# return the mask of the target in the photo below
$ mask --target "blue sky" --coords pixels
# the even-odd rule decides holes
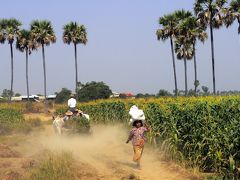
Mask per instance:
[[[172,92],[174,86],[170,45],[169,41],[163,42],[157,41],[155,33],[157,28],[159,28],[158,21],[159,17],[163,15],[174,11],[180,9],[192,10],[194,0],[153,0],[149,1],[139,0],[123,0],[119,1],[113,0],[90,0],[86,1],[80,0],[48,0],[34,1],[26,0],[20,1],[16,0],[0,2],[2,7],[0,13],[0,18],[8,18],[13,17],[19,19],[23,24],[22,28],[28,28],[32,20],[39,19],[46,19],[52,22],[57,38],[57,42],[46,48],[47,84],[47,93],[50,94],[60,90],[64,87],[73,90],[75,82],[74,55],[74,50],[73,45],[69,45],[63,44],[62,37],[62,29],[63,25],[71,21],[75,21],[86,26],[88,35],[88,42],[86,46],[82,45],[78,45],[78,60],[79,80],[84,83],[91,81],[102,81],[109,85],[113,91],[122,92],[145,93],[156,93],[161,89],[166,89]],[[240,58],[240,39],[237,33],[237,23],[236,23],[228,29],[224,27],[219,30],[214,31],[216,62],[216,86],[217,90],[240,90],[239,76]],[[208,86],[212,91],[212,80],[210,42],[208,39],[204,44],[198,43],[197,47],[198,73],[200,85]],[[30,94],[43,94],[43,74],[41,48],[29,57],[29,68]],[[26,95],[25,68],[25,55],[14,49],[14,92],[19,92]],[[0,45],[0,94],[4,88],[10,89],[10,51],[9,44]],[[184,66],[183,61],[176,61],[179,90],[184,88]],[[188,61],[188,80],[189,88],[193,88],[194,77],[193,68],[193,61]]]

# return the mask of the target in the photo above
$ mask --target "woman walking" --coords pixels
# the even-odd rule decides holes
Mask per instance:
[[[133,161],[137,163],[137,168],[140,169],[140,162],[142,155],[144,147],[144,145],[146,141],[145,132],[149,132],[150,130],[149,126],[145,123],[143,124],[142,120],[135,120],[133,123],[133,129],[130,131],[128,139],[126,142],[127,144],[130,141],[132,141],[133,148],[134,152]]]

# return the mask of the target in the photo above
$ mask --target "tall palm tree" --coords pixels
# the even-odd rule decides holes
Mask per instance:
[[[194,75],[195,79],[194,81],[195,91],[194,89],[195,95],[196,95],[198,83],[199,82],[197,78],[197,68],[196,51],[196,44],[197,40],[204,42],[207,38],[206,28],[202,26],[199,26],[198,22],[197,24],[197,18],[193,16],[189,16],[191,17],[186,18],[179,24],[178,25],[177,30],[180,35],[182,34],[189,39],[189,40],[193,45],[193,49],[194,67]]]
[[[173,70],[174,74],[175,92],[175,96],[177,96],[178,92],[177,80],[176,71],[175,59],[174,52],[173,42],[174,30],[177,23],[176,22],[175,16],[173,14],[169,14],[159,18],[159,23],[162,27],[162,29],[158,29],[156,33],[158,41],[159,40],[160,40],[164,41],[169,38],[170,38],[171,50],[172,56]]]
[[[181,19],[183,19],[189,16],[191,16],[191,14],[189,11],[179,10],[180,11],[175,11],[175,12],[171,14],[165,15],[164,16],[159,18],[159,24],[161,27],[161,29],[159,29],[156,31],[157,39],[160,40],[164,41],[168,39],[169,38],[170,40],[172,56],[173,70],[174,74],[175,90],[175,96],[177,96],[178,92],[177,79],[175,62],[174,49],[173,41],[175,33],[175,28]]]
[[[213,28],[220,28],[221,24],[222,26],[223,19],[222,14],[222,10],[227,0],[195,0],[194,9],[195,13],[199,19],[198,21],[200,25],[204,26],[208,26],[208,24],[210,28],[211,46],[212,62],[212,66],[213,86],[213,93],[216,94],[216,90],[215,73],[215,66],[214,47]]]
[[[24,52],[25,52],[26,56],[26,78],[27,92],[27,96],[29,102],[29,90],[28,73],[28,55],[30,55],[33,49],[34,51],[37,47],[37,43],[33,40],[31,36],[31,32],[28,30],[23,29],[23,30],[20,31],[19,34],[17,38],[16,47],[19,51]]]
[[[47,46],[51,44],[56,42],[56,38],[51,22],[47,20],[36,20],[31,23],[31,31],[32,37],[42,48],[43,65],[44,75],[44,91],[45,101],[47,97],[46,96],[47,92],[46,91],[47,86],[46,83],[46,71],[45,54],[45,45]]]
[[[18,34],[20,26],[21,26],[21,22],[13,18],[9,19],[2,19],[1,21],[1,25],[0,42],[3,43],[4,43],[5,40],[7,40],[10,46],[11,60],[11,86],[10,91],[13,92],[13,88],[14,72],[13,54],[13,45],[14,41],[16,38]],[[12,92],[9,98],[10,102],[12,97]]]
[[[85,29],[84,25],[78,25],[77,22],[71,22],[65,25],[64,24],[63,31],[63,42],[67,44],[69,44],[73,43],[74,47],[75,59],[75,91],[77,95],[78,85],[78,73],[77,56],[77,44],[82,44],[86,45],[87,41],[87,36],[86,27]]]
[[[229,7],[224,9],[224,24],[225,24],[227,28],[231,25],[232,25],[235,20],[237,20],[239,25],[238,28],[238,34],[240,34],[240,0],[232,0]]]
[[[193,48],[193,44],[189,39],[189,38],[184,35],[178,35],[175,41],[175,51],[178,59],[182,59],[184,60],[184,64],[185,80],[185,95],[186,97],[188,92],[187,75],[187,60],[189,60],[193,58],[194,51]]]

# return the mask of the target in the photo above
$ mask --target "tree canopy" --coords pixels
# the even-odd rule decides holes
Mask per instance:
[[[69,99],[71,92],[71,90],[69,90],[66,88],[62,88],[62,90],[58,93],[56,93],[56,98],[55,102],[57,103],[61,103],[65,102]]]
[[[93,100],[101,99],[105,99],[109,98],[112,93],[111,89],[103,82],[97,82],[93,81],[88,83],[87,83],[84,85],[82,87],[78,92],[77,94],[79,102],[80,101],[85,102]]]

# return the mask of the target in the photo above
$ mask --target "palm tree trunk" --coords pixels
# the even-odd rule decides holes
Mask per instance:
[[[29,88],[28,75],[28,49],[26,49],[26,78],[27,92],[27,98],[29,102]]]
[[[197,79],[197,68],[196,55],[195,42],[193,44],[194,58],[194,69],[195,79],[194,83],[195,89],[194,90],[196,96],[197,94],[197,83],[196,85]]]
[[[215,78],[215,68],[214,53],[214,45],[213,34],[212,19],[211,17],[210,24],[210,30],[211,42],[211,46],[212,60],[212,67],[213,81],[213,92],[215,96],[216,93]]]
[[[76,100],[77,100],[78,95],[77,94],[77,90],[78,90],[77,86],[78,80],[78,72],[77,57],[77,45],[78,44],[74,43],[74,47],[75,57],[75,86]]]
[[[12,43],[10,43],[11,58],[11,86],[9,99],[10,103],[12,98],[13,92],[13,73],[14,69],[13,60],[13,50]]]
[[[46,69],[45,58],[44,45],[43,43],[42,45],[42,51],[43,63],[44,77],[44,90],[45,104],[47,99],[46,97],[46,93],[47,95],[46,90]]]
[[[187,61],[185,57],[184,59],[184,63],[185,77],[185,96],[187,96],[188,89],[187,80]]]
[[[173,41],[171,36],[170,38],[171,46],[172,56],[173,66],[174,74],[175,88],[175,96],[179,95],[178,94],[177,81],[176,73],[175,60],[174,54]]]

